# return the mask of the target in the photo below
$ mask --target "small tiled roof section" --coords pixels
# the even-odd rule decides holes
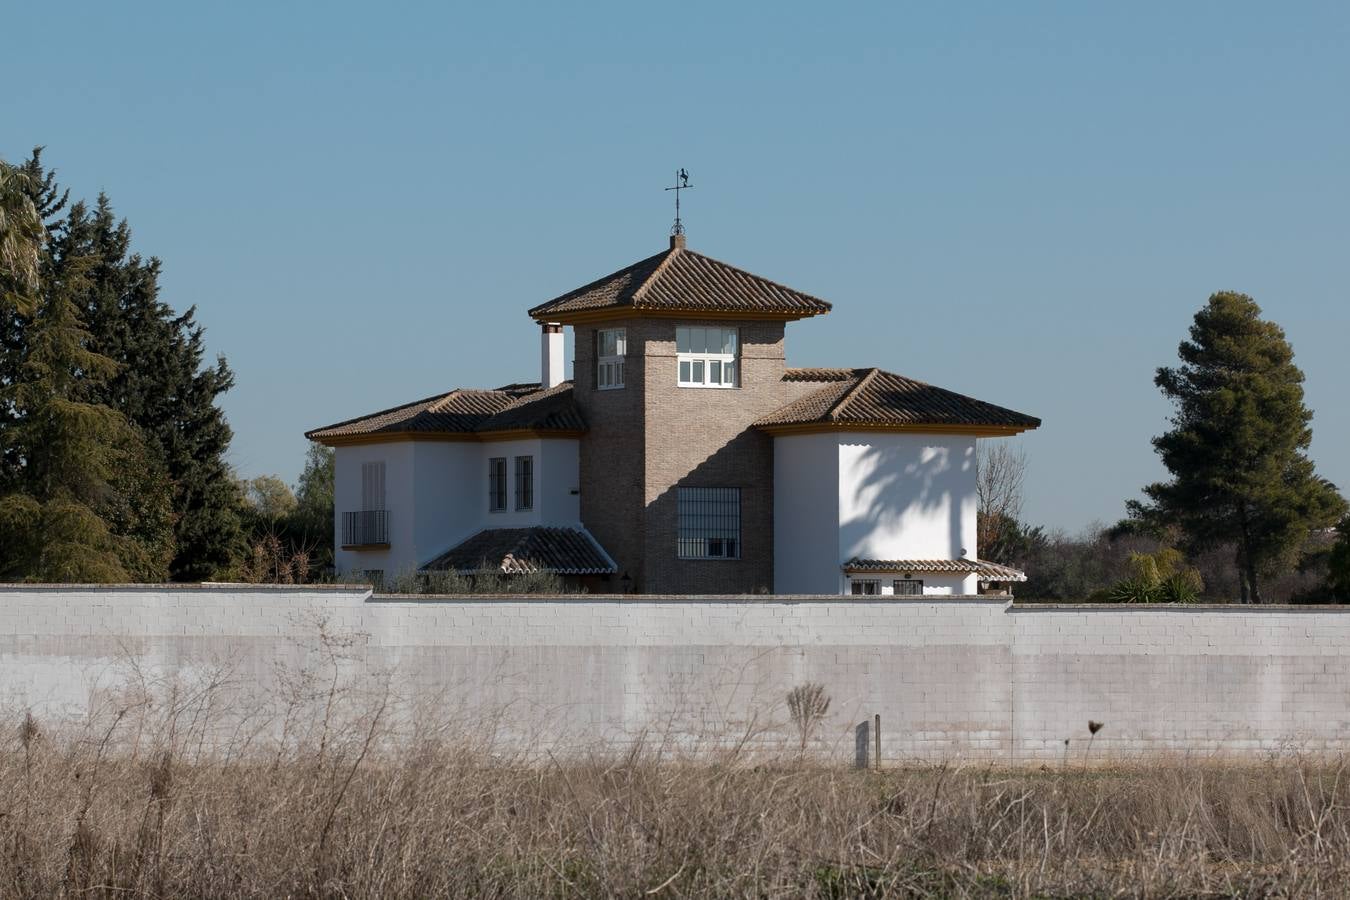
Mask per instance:
[[[550,390],[541,390],[539,384],[514,384],[491,390],[461,389],[309,431],[306,437],[317,442],[394,434],[461,433],[514,430],[580,431],[586,428],[585,422],[573,399],[572,382],[565,382]]]
[[[603,310],[663,311],[764,314],[794,319],[828,313],[832,304],[678,245],[530,309],[529,316],[542,321]]]
[[[611,574],[617,571],[617,565],[584,528],[537,526],[536,527],[487,529],[479,532],[425,565],[422,569],[438,571],[451,570],[463,573],[499,572],[508,574],[551,573],[559,575],[586,575]]]
[[[501,411],[478,424],[474,430],[478,432],[487,432],[515,430],[558,431],[584,431],[588,426],[575,402],[572,382],[564,382],[550,389],[534,391],[518,398]]]
[[[986,561],[965,559],[947,560],[892,560],[860,559],[855,557],[844,564],[842,568],[845,573],[910,573],[937,574],[974,574],[985,580],[996,581],[1027,581],[1025,573],[1018,569]]]
[[[849,426],[874,427],[921,428],[925,426],[985,428],[1015,432],[1040,427],[1040,419],[876,368],[818,369],[788,369],[784,381],[822,383],[820,388],[754,422],[760,428],[817,425],[845,428]]]

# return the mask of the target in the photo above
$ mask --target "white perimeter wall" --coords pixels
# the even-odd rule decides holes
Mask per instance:
[[[948,435],[857,432],[775,437],[775,591],[779,593],[835,593],[848,587],[839,566],[850,559],[941,559],[978,558],[976,539],[976,475],[975,438]],[[976,577],[955,578],[916,573],[930,595],[974,593]],[[886,591],[896,575],[877,575]]]
[[[757,747],[795,746],[783,699],[791,687],[809,681],[822,683],[834,701],[815,751],[851,759],[856,725],[881,714],[884,759],[980,759],[1014,762],[1047,761],[1082,757],[1089,719],[1105,723],[1091,750],[1094,761],[1163,753],[1251,755],[1279,750],[1350,751],[1350,608],[1018,607],[987,599],[711,598],[602,597],[442,599],[373,598],[361,589],[0,588],[0,708],[31,707],[42,721],[81,713],[129,672],[132,657],[142,672],[170,677],[224,664],[231,668],[230,690],[268,689],[280,666],[299,665],[325,619],[330,634],[350,636],[352,664],[372,673],[390,672],[399,697],[446,698],[500,717],[501,737],[544,746],[621,746],[639,737],[692,744],[752,732]]]

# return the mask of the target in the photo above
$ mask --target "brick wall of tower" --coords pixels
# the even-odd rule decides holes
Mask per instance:
[[[580,512],[583,524],[616,562],[619,570],[608,590],[615,592],[622,590],[621,576],[627,572],[633,590],[642,590],[643,537],[644,452],[646,433],[643,427],[643,369],[639,362],[644,320],[630,319],[610,322],[598,327],[628,329],[628,349],[624,389],[597,391],[595,380],[595,326],[575,327],[574,396],[589,426],[579,445]]]
[[[773,438],[749,426],[757,419],[821,385],[784,382],[785,362],[783,322],[632,318],[575,328],[575,395],[590,426],[580,445],[582,521],[631,579],[632,590],[647,593],[753,593],[773,590]],[[741,554],[739,560],[682,559],[677,556],[678,486],[693,487],[737,487],[741,489]],[[741,383],[736,389],[679,388],[674,330],[681,325],[735,327],[739,330]],[[628,349],[624,389],[602,391],[595,388],[594,334],[598,328],[625,327]]]
[[[787,402],[784,350],[784,323],[683,320],[653,320],[646,337],[644,362],[646,454],[645,489],[645,591],[675,593],[750,593],[773,590],[773,449],[771,436],[750,427],[753,421]],[[739,560],[683,559],[677,557],[677,487],[739,487],[741,492],[741,539]],[[677,386],[676,325],[738,327],[740,351],[740,387],[735,389],[683,388]]]

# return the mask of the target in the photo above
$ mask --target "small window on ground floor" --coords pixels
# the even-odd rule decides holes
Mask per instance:
[[[895,595],[918,596],[923,594],[923,580],[902,579],[893,581],[893,592]]]
[[[852,579],[850,585],[850,593],[855,596],[870,595],[880,595],[880,580],[874,579]]]

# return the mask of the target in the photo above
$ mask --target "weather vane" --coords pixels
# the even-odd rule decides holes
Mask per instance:
[[[689,183],[689,176],[685,168],[679,168],[676,177],[676,182],[674,186],[665,188],[666,191],[675,191],[675,220],[671,231],[671,235],[684,235],[684,230],[680,215],[680,191],[693,187]]]

